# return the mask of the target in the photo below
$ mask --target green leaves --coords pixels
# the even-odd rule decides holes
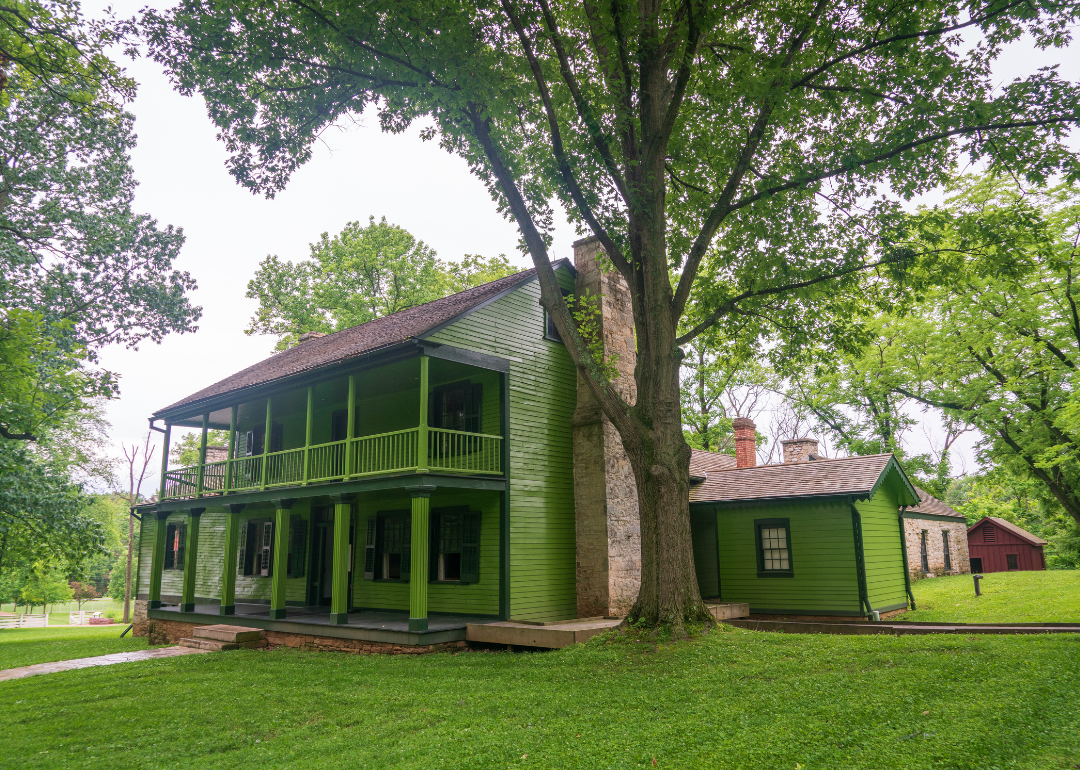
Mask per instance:
[[[353,221],[332,239],[326,232],[311,247],[310,259],[293,263],[268,254],[248,286],[246,297],[259,300],[259,307],[244,333],[278,335],[278,351],[294,345],[303,332],[336,332],[517,272],[503,255],[489,260],[469,254],[459,263],[447,263],[437,259],[435,251],[400,227],[370,218],[366,228]]]

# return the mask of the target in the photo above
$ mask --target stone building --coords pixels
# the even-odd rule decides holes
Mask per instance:
[[[903,509],[908,568],[910,575],[917,578],[953,574],[965,574],[970,572],[967,526],[966,521],[962,514],[920,488],[916,487],[921,503]]]

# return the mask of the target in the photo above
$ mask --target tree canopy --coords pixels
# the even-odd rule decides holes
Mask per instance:
[[[1064,140],[1080,114],[1080,90],[1050,69],[999,86],[990,69],[1002,46],[1027,34],[1041,47],[1066,46],[1079,9],[1075,4],[973,0],[962,4],[923,0],[903,5],[805,0],[757,5],[714,4],[697,0],[563,4],[548,0],[494,0],[433,4],[411,0],[217,3],[183,0],[173,11],[146,14],[151,50],[184,93],[200,92],[230,154],[229,169],[249,189],[273,195],[311,155],[312,144],[328,125],[371,108],[387,131],[402,131],[421,117],[423,135],[464,158],[489,188],[498,208],[516,221],[540,279],[543,305],[551,314],[582,379],[618,432],[636,478],[641,526],[641,589],[631,617],[681,627],[686,620],[708,618],[695,583],[689,525],[687,448],[680,423],[679,374],[683,345],[727,318],[761,316],[798,341],[818,333],[841,337],[859,330],[818,286],[875,266],[898,270],[904,253],[881,248],[860,224],[896,213],[890,195],[909,196],[943,184],[960,158],[1013,167],[1032,179],[1080,171]],[[556,282],[548,254],[554,201],[582,231],[596,237],[630,290],[637,344],[634,403],[626,402],[577,330]]]
[[[352,221],[334,238],[323,232],[319,241],[310,245],[310,258],[293,263],[268,254],[248,286],[246,297],[259,300],[259,306],[245,333],[278,335],[278,351],[292,346],[304,332],[336,332],[517,272],[503,255],[487,260],[477,255],[467,255],[459,264],[438,259],[434,250],[402,228],[371,217],[366,227]]]

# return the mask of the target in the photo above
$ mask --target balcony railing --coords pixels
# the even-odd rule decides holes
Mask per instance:
[[[172,499],[243,492],[269,488],[330,482],[419,469],[420,428],[405,430],[271,453],[203,464],[200,486],[199,465],[166,471],[163,499]],[[502,475],[502,436],[429,428],[427,432],[427,470],[482,475]]]

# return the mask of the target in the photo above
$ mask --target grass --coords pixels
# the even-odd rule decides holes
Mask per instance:
[[[0,630],[0,669],[4,669],[48,662],[101,655],[117,652],[147,649],[146,637],[132,637],[130,633],[123,639],[118,638],[126,626],[112,625],[65,628],[13,629]]]
[[[1080,749],[1080,636],[829,636],[758,633],[728,628],[660,647],[629,635],[604,638],[558,652],[437,654],[421,656],[358,656],[290,650],[228,652],[150,661],[0,682],[0,756],[18,757],[21,768],[99,767],[102,762],[129,768],[200,766],[219,768],[470,768],[477,767],[608,768],[914,768],[1055,770],[1075,767]]]
[[[973,579],[969,574],[918,580],[912,587],[918,610],[904,614],[899,619],[917,621],[974,622],[1080,622],[1080,570],[987,573],[981,583],[982,597],[974,596]]]

